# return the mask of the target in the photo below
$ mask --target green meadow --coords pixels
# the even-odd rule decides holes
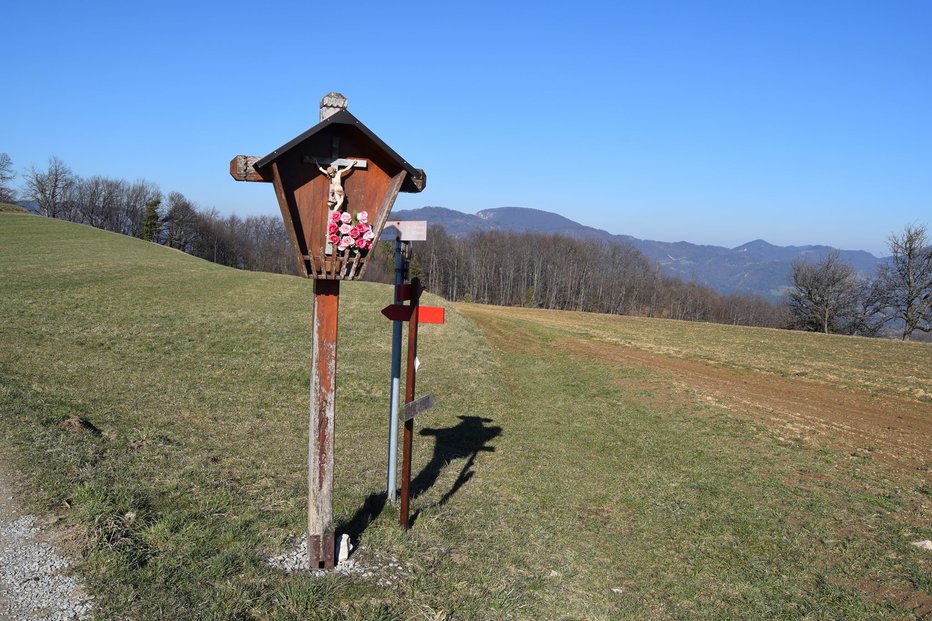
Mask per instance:
[[[0,212],[0,419],[2,469],[35,511],[64,533],[101,619],[424,619],[905,619],[932,615],[932,554],[910,544],[932,536],[932,437],[920,437],[918,460],[907,468],[828,442],[807,442],[719,402],[640,361],[589,355],[586,343],[708,365],[733,375],[816,383],[867,401],[890,398],[920,413],[930,408],[932,350],[928,345],[631,318],[452,305],[427,294],[425,303],[447,306],[447,323],[420,328],[418,394],[434,393],[438,404],[415,421],[413,526],[407,534],[399,531],[397,509],[384,499],[391,325],[378,311],[392,300],[389,286],[344,282],[340,304],[334,505],[338,533],[349,532],[359,546],[353,558],[367,574],[288,575],[267,564],[306,529],[307,421],[312,283],[304,279],[224,268],[157,245],[61,221]]]

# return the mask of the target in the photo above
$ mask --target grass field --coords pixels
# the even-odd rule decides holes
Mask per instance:
[[[342,288],[337,402],[335,512],[337,524],[359,542],[358,560],[374,577],[285,575],[264,563],[305,530],[307,401],[311,284],[303,279],[230,270],[146,242],[35,216],[0,213],[0,406],[4,461],[37,512],[52,515],[69,535],[102,619],[904,619],[932,615],[932,554],[911,546],[913,540],[932,538],[932,377],[929,345],[653,320],[464,305],[448,309],[446,325],[422,327],[418,393],[435,392],[438,405],[418,419],[414,464],[416,518],[411,532],[399,533],[395,508],[383,501],[390,325],[377,311],[391,299],[387,286],[347,282]]]

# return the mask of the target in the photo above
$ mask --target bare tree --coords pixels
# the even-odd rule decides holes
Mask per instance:
[[[892,234],[888,239],[888,246],[892,255],[889,262],[881,265],[878,271],[877,285],[876,289],[881,303],[888,310],[888,319],[897,319],[903,322],[902,340],[910,340],[914,331],[932,332],[932,247],[924,225],[908,225],[901,235]]]
[[[188,252],[191,252],[197,233],[197,227],[198,213],[194,205],[182,194],[178,192],[171,192],[168,196],[168,206],[163,220],[166,232],[166,245]]]
[[[9,183],[15,178],[15,173],[13,170],[13,162],[9,155],[5,153],[0,153],[0,203],[11,203],[15,201],[16,195]]]
[[[26,197],[36,202],[44,215],[54,218],[59,217],[62,210],[67,207],[70,192],[75,180],[75,176],[68,166],[58,158],[52,155],[49,159],[48,169],[44,172],[38,171],[33,165],[28,172],[25,181],[25,193]]]
[[[71,185],[72,202],[74,207],[73,212],[66,214],[60,208],[56,215],[89,225],[93,227],[106,229],[112,206],[111,180],[97,175],[86,179],[75,180]]]
[[[842,261],[838,252],[834,250],[820,262],[815,264],[798,259],[792,263],[792,288],[789,293],[788,305],[793,318],[793,326],[799,329],[825,332],[846,332],[851,319],[859,314],[859,304],[864,288],[864,284],[853,267]]]

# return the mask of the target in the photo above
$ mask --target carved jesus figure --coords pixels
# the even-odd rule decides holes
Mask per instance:
[[[351,161],[345,168],[340,169],[332,164],[325,169],[315,160],[319,170],[330,178],[330,186],[328,204],[331,210],[340,210],[345,200],[345,194],[342,185],[342,180],[343,176],[351,172],[355,164],[355,160]]]

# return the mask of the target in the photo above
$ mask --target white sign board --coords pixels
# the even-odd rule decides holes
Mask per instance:
[[[416,399],[404,405],[403,411],[398,413],[405,422],[412,419],[421,413],[431,408],[435,402],[435,398],[432,392],[426,395]]]
[[[384,241],[394,241],[399,238],[402,241],[425,241],[427,236],[427,221],[387,221],[383,229],[380,239]]]

